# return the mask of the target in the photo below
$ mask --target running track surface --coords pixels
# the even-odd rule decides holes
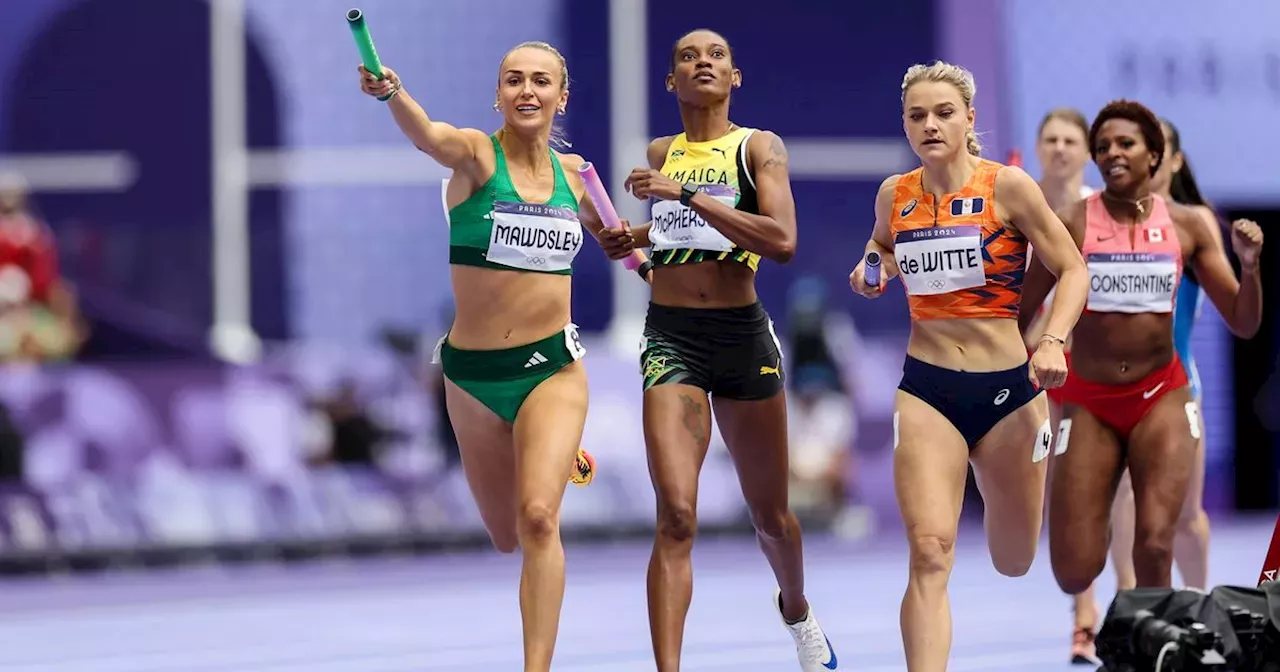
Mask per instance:
[[[386,672],[520,669],[520,626],[517,608],[518,558],[489,553],[405,558],[0,581],[0,670],[31,672]],[[950,671],[1091,670],[1066,664],[1071,622],[1069,600],[1058,592],[1049,568],[1046,543],[1028,576],[1009,580],[991,569],[980,529],[967,527],[961,534],[951,586],[955,630]],[[684,670],[796,671],[794,646],[770,606],[774,587],[768,568],[752,539],[704,541],[695,550],[695,591],[685,639]],[[808,595],[838,654],[842,669],[876,672],[904,671],[897,611],[905,580],[905,546],[899,531],[887,529],[876,542],[855,547],[812,535],[806,542]],[[648,544],[569,547],[569,580],[554,670],[568,672],[622,672],[652,670],[643,584]],[[1210,584],[1250,585],[1257,580],[1273,521],[1220,521],[1215,521]],[[1099,586],[1104,611],[1114,586],[1108,569]]]

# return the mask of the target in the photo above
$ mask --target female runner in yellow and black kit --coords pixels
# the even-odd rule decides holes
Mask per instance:
[[[584,224],[612,256],[623,233],[603,230],[577,171],[583,157],[558,153],[549,147],[555,116],[566,111],[569,79],[565,60],[552,45],[533,41],[513,48],[502,60],[494,108],[503,115],[503,127],[492,135],[431,120],[389,68],[380,81],[361,67],[363,92],[384,98],[398,126],[417,147],[453,172],[445,195],[449,211],[449,258],[456,317],[437,350],[444,374],[448,412],[458,439],[464,471],[486,528],[498,550],[507,553],[522,548],[523,564],[520,586],[525,672],[550,670],[565,585],[565,560],[559,532],[560,507],[567,481],[588,482],[592,463],[579,449],[588,405],[587,378],[581,360],[586,353],[570,320],[571,264],[582,246]]]
[[[658,671],[678,671],[684,624],[692,594],[691,550],[696,528],[696,495],[699,473],[709,447],[712,411],[734,461],[760,544],[781,587],[772,600],[795,640],[803,671],[837,670],[836,656],[808,606],[804,592],[800,525],[788,508],[788,453],[782,355],[769,318],[756,295],[754,281],[761,255],[784,264],[794,255],[797,233],[784,144],[776,134],[737,126],[729,120],[729,95],[742,81],[726,40],[714,32],[698,29],[677,41],[666,85],[678,98],[685,133],[653,140],[648,150],[649,168],[633,170],[626,183],[636,198],[654,198],[651,224],[632,229],[636,247],[652,247],[652,292],[641,357],[645,437],[658,505],[657,533],[648,573],[649,617]]]

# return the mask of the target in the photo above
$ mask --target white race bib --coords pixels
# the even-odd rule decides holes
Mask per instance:
[[[1065,454],[1069,446],[1072,420],[1068,418],[1063,418],[1059,424],[1054,452],[1055,457]]]
[[[1146,313],[1168,313],[1173,311],[1178,269],[1176,258],[1171,254],[1131,253],[1090,253],[1087,257],[1090,286],[1086,309],[1095,312]]]
[[[1189,424],[1190,434],[1193,439],[1198,441],[1201,437],[1201,422],[1198,403],[1193,400],[1186,403],[1184,407],[1186,416]]]
[[[517,269],[548,272],[568,270],[583,243],[583,231],[575,212],[570,208],[538,204],[503,202],[494,203],[492,229],[486,257],[489,262]]]
[[[1033,448],[1032,455],[1032,463],[1038,463],[1046,459],[1049,455],[1052,449],[1053,434],[1050,420],[1046,418],[1038,432],[1036,442]]]
[[[686,249],[727,252],[733,249],[733,243],[691,208],[683,205],[678,201],[663,200],[655,202],[652,208],[652,223],[648,234],[654,251]],[[701,185],[698,190],[710,195],[730,207],[736,207],[737,191],[725,185]]]
[[[986,279],[982,248],[982,231],[980,226],[954,226],[915,229],[899,232],[895,238],[894,254],[907,293],[913,295],[937,295],[986,285]]]
[[[441,356],[443,348],[448,338],[447,332],[445,335],[440,337],[433,349],[430,361],[431,364],[441,364],[442,362]]]
[[[566,348],[574,361],[582,359],[588,352],[581,342],[577,324],[569,323],[564,330]]]

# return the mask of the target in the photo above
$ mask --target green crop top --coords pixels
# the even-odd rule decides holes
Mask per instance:
[[[496,156],[495,172],[480,189],[448,212],[450,256],[450,264],[566,275],[572,274],[572,263],[583,243],[584,231],[578,219],[578,202],[567,181],[559,159],[552,153],[555,186],[551,198],[545,203],[528,203],[520,197],[512,182],[503,150],[496,136],[490,136]]]

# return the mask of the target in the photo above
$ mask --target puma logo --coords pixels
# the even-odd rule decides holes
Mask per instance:
[[[719,152],[722,156],[723,158],[727,159],[727,154],[725,150],[720,148],[714,148],[714,147],[710,150],[714,152]]]
[[[759,375],[763,376],[770,375],[774,375],[780,378],[780,371],[778,367],[765,366],[761,366],[759,371]]]

